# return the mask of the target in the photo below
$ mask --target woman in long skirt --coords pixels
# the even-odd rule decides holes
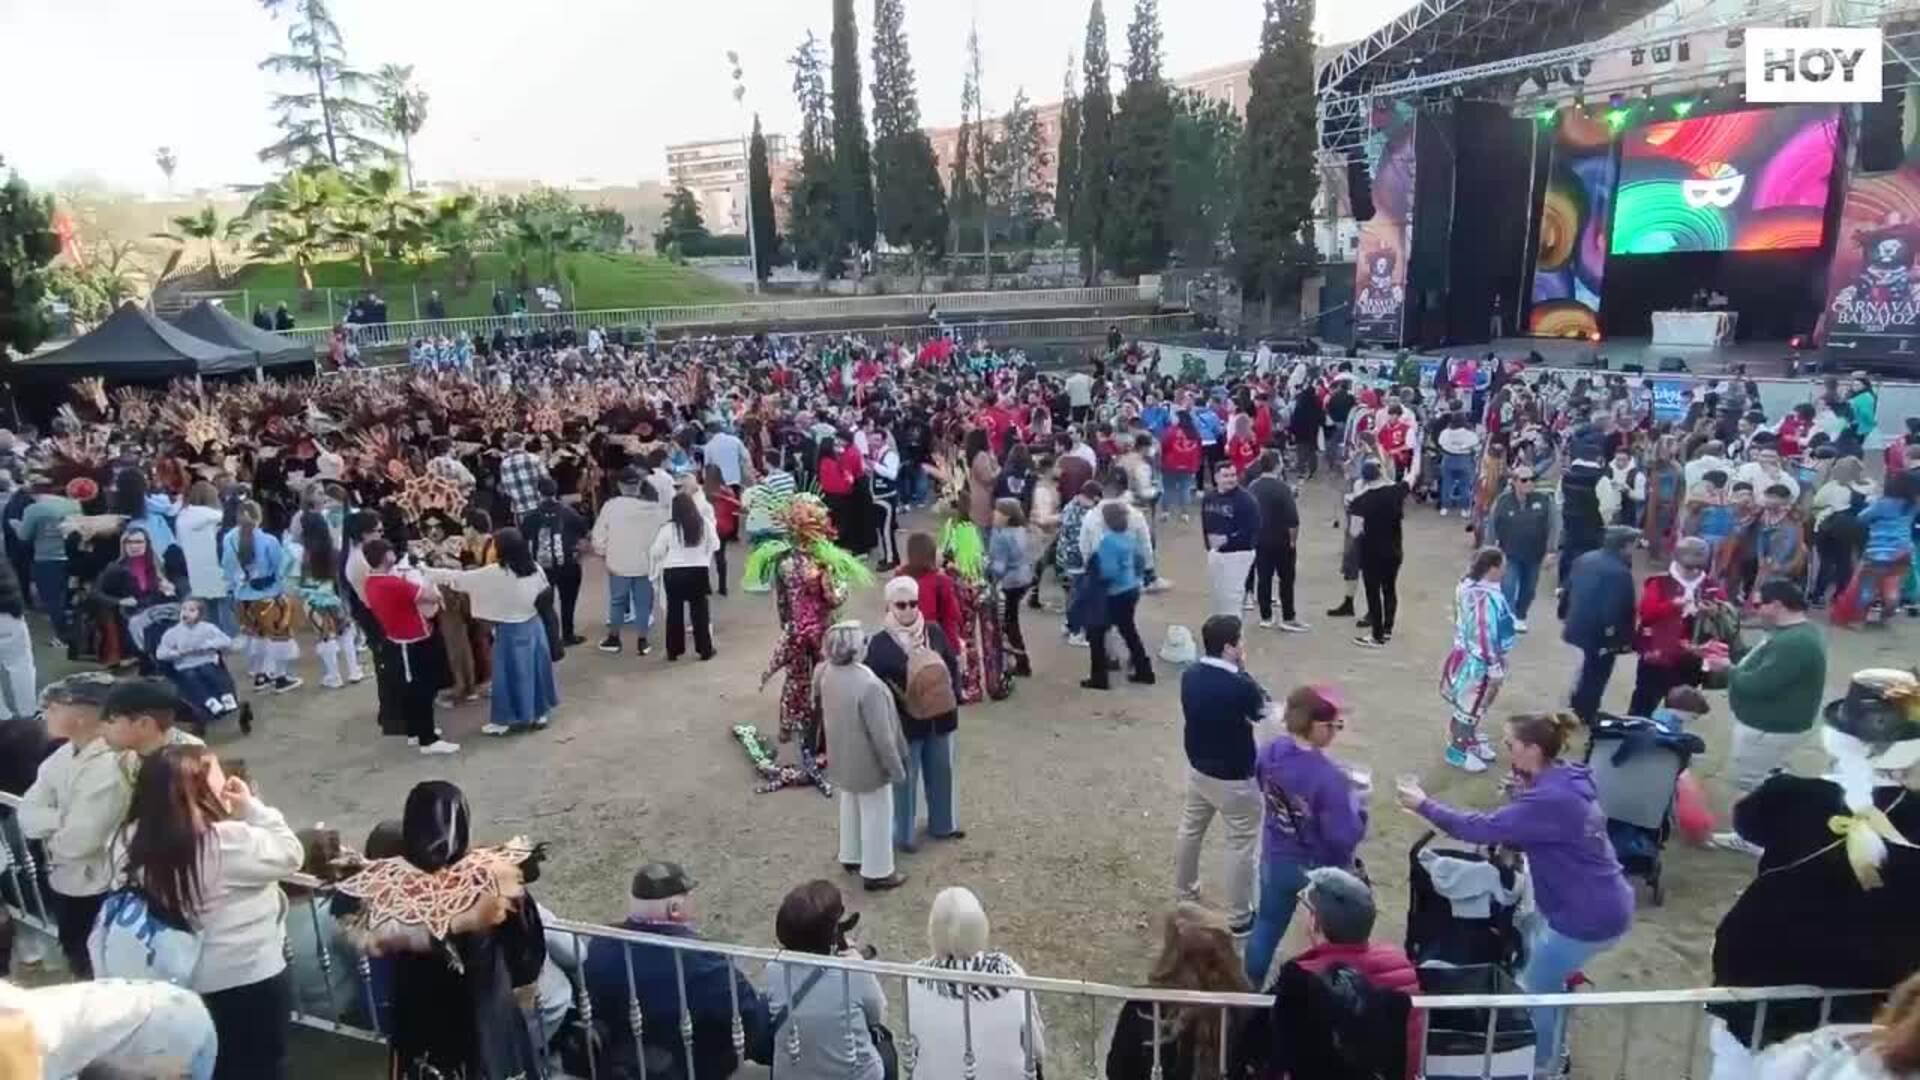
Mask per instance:
[[[491,720],[480,729],[484,735],[502,735],[530,729],[544,729],[559,700],[553,669],[554,658],[542,607],[551,603],[550,585],[534,560],[529,545],[517,528],[503,528],[494,535],[499,564],[468,570],[429,569],[427,574],[436,583],[467,594],[472,618],[485,620],[493,625]]]

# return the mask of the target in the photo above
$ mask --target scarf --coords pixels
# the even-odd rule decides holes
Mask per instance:
[[[892,604],[920,598],[918,580],[903,574],[888,581],[883,593],[888,604],[882,627],[907,655],[927,643],[927,622],[925,614],[917,608],[907,610],[904,614]]]
[[[1009,976],[1024,975],[1023,970],[1002,952],[983,952],[966,957],[952,956],[923,959],[917,965],[941,970]],[[1008,988],[951,982],[928,983],[939,996],[952,1000],[959,1000],[964,996],[975,1001],[990,1001],[999,999],[1010,992]]]
[[[129,559],[127,564],[138,593],[143,594],[150,592],[155,588],[155,578],[151,561],[144,556],[137,559]]]
[[[1669,576],[1681,586],[1682,590],[1681,601],[1683,605],[1696,603],[1700,589],[1707,579],[1707,574],[1703,572],[1690,583],[1683,575],[1683,570],[1677,562],[1670,563]]]

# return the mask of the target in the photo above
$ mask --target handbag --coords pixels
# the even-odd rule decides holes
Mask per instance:
[[[748,1059],[772,1066],[776,1043],[776,1034],[792,1012],[806,996],[825,973],[825,968],[814,968],[800,983],[787,1006],[771,1012],[767,1023],[759,1030],[758,1035],[745,1049]]]
[[[88,955],[97,976],[161,981],[185,988],[200,960],[202,944],[198,934],[163,918],[154,911],[144,891],[131,885],[110,893],[104,900],[88,938]]]

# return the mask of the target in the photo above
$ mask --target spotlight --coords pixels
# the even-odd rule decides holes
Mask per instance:
[[[1575,94],[1573,102],[1574,108],[1584,110],[1586,105],[1584,91],[1580,91]]]
[[[1609,110],[1605,115],[1606,121],[1612,131],[1617,133],[1625,127],[1631,118],[1630,110],[1623,108],[1615,108]]]
[[[1695,103],[1690,99],[1682,99],[1673,103],[1672,110],[1676,117],[1684,118],[1688,116],[1695,107]]]
[[[1644,101],[1651,103],[1654,97],[1654,89],[1651,83],[1643,86],[1642,96]]]
[[[1536,115],[1537,121],[1545,125],[1552,125],[1556,120],[1558,113],[1557,107],[1549,102],[1542,106]]]
[[[1625,94],[1621,92],[1614,92],[1609,95],[1608,104],[1611,109],[1619,109],[1623,107],[1627,104],[1627,99]]]
[[[1788,344],[1791,349],[1798,350],[1802,350],[1808,348],[1808,338],[1804,335],[1794,335],[1789,340]]]

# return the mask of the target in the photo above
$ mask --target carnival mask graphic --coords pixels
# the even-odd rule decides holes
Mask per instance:
[[[1733,166],[1723,162],[1710,162],[1699,166],[1694,177],[1682,182],[1682,196],[1688,207],[1697,210],[1730,208],[1737,202],[1744,189],[1746,177]]]

